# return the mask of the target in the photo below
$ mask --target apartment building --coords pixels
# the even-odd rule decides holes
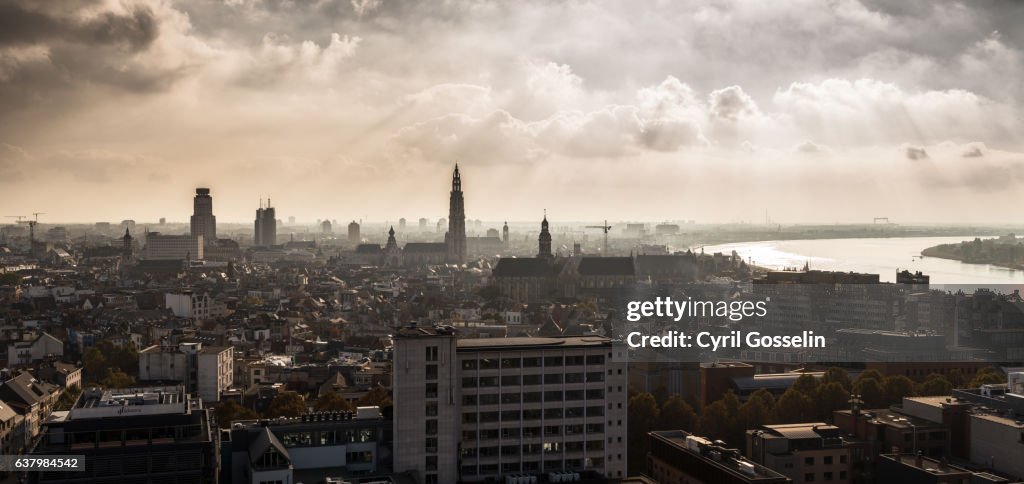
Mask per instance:
[[[204,346],[198,342],[183,342],[176,346],[151,346],[139,352],[139,380],[145,382],[182,383],[189,392],[194,392],[205,402],[216,402],[220,400],[221,394],[232,386],[234,377],[233,347]]]
[[[454,327],[407,327],[400,329],[395,336],[394,379],[395,472],[412,472],[421,483],[485,481],[511,475],[537,475],[566,471],[591,473],[608,478],[626,477],[626,421],[627,379],[626,366],[610,340],[602,337],[458,339]]]
[[[222,302],[215,299],[207,293],[196,293],[192,291],[185,291],[178,293],[165,293],[165,307],[171,310],[174,315],[178,317],[189,318],[200,320],[206,320],[226,316],[228,312],[227,306]]]

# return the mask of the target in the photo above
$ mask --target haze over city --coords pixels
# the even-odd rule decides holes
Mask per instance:
[[[1024,173],[1022,55],[1024,4],[1005,2],[720,2],[712,6],[678,2],[636,4],[613,2],[449,2],[444,4],[378,0],[176,2],[176,1],[3,2],[0,9],[0,203],[11,215],[45,211],[47,221],[188,220],[195,186],[211,187],[219,221],[250,223],[261,198],[272,197],[281,217],[390,220],[444,216],[452,164],[459,161],[465,181],[467,217],[486,220],[538,220],[546,207],[553,220],[697,220],[703,222],[764,221],[766,209],[779,222],[866,222],[885,216],[896,222],[943,223],[1015,222]]]

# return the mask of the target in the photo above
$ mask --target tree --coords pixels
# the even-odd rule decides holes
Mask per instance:
[[[55,410],[70,410],[73,406],[82,392],[80,388],[76,385],[66,388],[61,394],[56,405]]]
[[[904,397],[915,396],[916,390],[914,382],[905,376],[900,375],[886,377],[883,381],[882,386],[885,397],[886,406],[900,403]]]
[[[953,386],[950,381],[941,375],[936,373],[931,373],[926,379],[918,388],[918,394],[924,396],[949,396],[952,392]]]
[[[667,389],[664,385],[660,385],[651,392],[659,406],[663,406],[669,397],[669,393]]]
[[[314,410],[320,412],[327,411],[331,412],[336,411],[355,411],[356,409],[352,402],[335,392],[328,392],[318,398],[314,403]]]
[[[107,360],[102,351],[95,346],[88,349],[83,356],[83,370],[86,380],[92,382],[97,382],[103,378],[108,367]]]
[[[815,407],[813,399],[805,393],[799,391],[794,388],[790,388],[780,397],[776,406],[776,413],[780,423],[790,423],[807,422],[815,417]]]
[[[287,391],[280,393],[274,397],[266,413],[266,417],[297,417],[305,413],[307,409],[303,397],[295,392]]]
[[[698,416],[692,407],[679,395],[671,395],[660,408],[659,415],[653,429],[656,430],[670,430],[681,429],[690,432],[696,431],[698,423]]]
[[[847,371],[845,369],[837,367],[831,367],[826,370],[823,379],[823,383],[839,383],[848,393],[852,388],[852,382]]]
[[[135,378],[121,371],[111,368],[107,368],[103,379],[101,380],[100,385],[105,388],[129,388],[135,385]]]
[[[885,393],[881,381],[870,378],[864,379],[858,378],[854,384],[854,393],[859,394],[863,403],[864,408],[874,409],[881,408],[886,406],[885,399]]]
[[[248,420],[257,419],[258,415],[254,410],[242,406],[233,400],[228,400],[216,405],[213,409],[216,420],[221,428],[229,428],[232,422],[238,420]]]
[[[993,367],[985,367],[978,371],[975,376],[968,385],[968,388],[977,388],[987,384],[998,384],[1006,382],[1005,378]]]
[[[377,406],[384,407],[392,405],[392,401],[388,392],[384,387],[376,386],[368,392],[357,401],[357,406]]]
[[[648,450],[647,433],[652,430],[659,416],[659,409],[654,397],[650,393],[644,392],[631,397],[628,402],[628,434],[627,438],[628,454],[628,468],[631,473],[641,472],[646,466],[646,455]]]
[[[712,403],[705,409],[700,421],[700,427],[701,433],[713,439],[720,439],[734,445],[739,445],[743,439],[743,434],[745,430],[744,423],[738,417],[741,405],[739,399],[733,392],[729,391],[720,399]]]
[[[842,386],[842,384],[836,381],[832,381],[819,386],[815,397],[819,420],[826,421],[831,420],[835,411],[847,408],[849,397],[849,391]]]
[[[818,381],[814,376],[804,373],[792,384],[791,389],[801,392],[808,396],[813,397],[815,394],[819,385]]]
[[[884,377],[878,370],[871,369],[861,372],[853,383],[855,387],[859,383],[869,379],[874,380],[880,383],[884,380]]]
[[[958,369],[954,369],[949,372],[947,378],[948,380],[954,388],[964,388],[969,383],[967,379],[963,373]]]
[[[774,396],[768,391],[764,389],[759,389],[750,395],[748,399],[740,408],[739,413],[744,429],[751,429],[763,425],[771,424],[775,419],[774,415],[776,402]]]

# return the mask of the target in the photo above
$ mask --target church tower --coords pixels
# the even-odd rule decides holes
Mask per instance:
[[[503,246],[507,249],[509,246],[509,228],[506,220],[504,224],[502,231],[502,236]]]
[[[464,200],[461,185],[461,177],[457,163],[453,172],[452,189],[450,193],[450,202],[448,222],[448,231],[446,238],[449,262],[459,264],[465,263],[467,258],[466,249],[467,244],[466,239],[465,221]]]
[[[537,255],[538,258],[549,259],[554,258],[551,249],[552,238],[549,231],[549,224],[546,218],[546,212],[541,225],[541,231],[538,238],[539,246],[539,251]]]
[[[133,254],[133,239],[130,233],[128,228],[126,227],[125,233],[122,239],[122,252],[121,256],[122,260],[122,264],[125,264],[132,260]]]

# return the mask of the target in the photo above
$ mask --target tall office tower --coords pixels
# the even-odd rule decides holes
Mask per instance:
[[[407,222],[405,218],[400,218],[399,221],[399,227],[400,231],[404,231],[406,227],[406,224]]]
[[[624,359],[612,353],[625,351],[603,337],[457,339],[453,327],[407,326],[396,331],[393,363],[394,419],[394,472],[411,472],[419,483],[478,482],[514,475],[540,475],[568,471],[597,473],[607,478],[623,478],[626,472],[626,427],[628,380]]]
[[[424,218],[420,218],[418,222],[420,232],[425,232],[427,231],[428,219]]]
[[[254,246],[269,246],[276,245],[277,233],[276,235],[277,222],[275,210],[271,205],[270,199],[268,197],[265,208],[261,201],[261,207],[256,211],[254,242]]]
[[[355,243],[359,243],[361,241],[360,224],[353,220],[348,226],[348,238],[349,242]]]
[[[190,220],[192,236],[202,236],[206,244],[214,244],[216,241],[216,219],[212,211],[212,199],[209,188],[196,188],[196,194],[194,198],[194,212]]]
[[[552,238],[549,231],[549,224],[546,218],[546,213],[543,220],[542,219],[541,230],[538,239],[539,250],[537,256],[539,258],[551,259],[553,256],[551,249]]]
[[[464,202],[463,193],[461,187],[461,178],[457,163],[453,172],[452,189],[450,195],[450,203],[448,227],[448,232],[446,236],[446,241],[448,245],[448,254],[450,262],[462,264],[466,262],[466,241],[465,218]]]

